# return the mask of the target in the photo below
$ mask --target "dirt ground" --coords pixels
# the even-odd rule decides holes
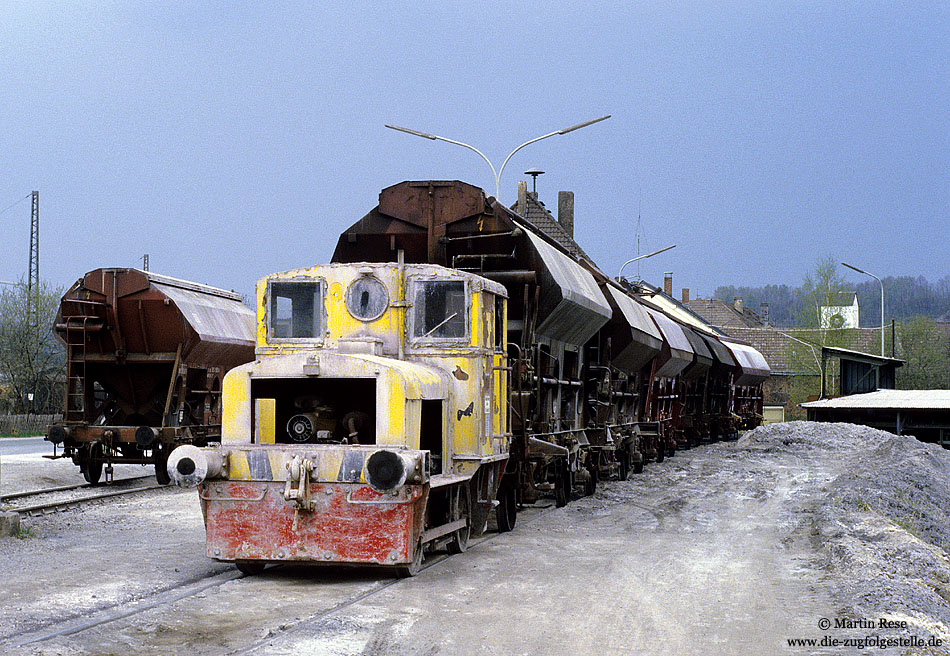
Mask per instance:
[[[34,536],[0,541],[0,653],[49,655],[198,653],[203,654],[748,654],[950,654],[950,524],[950,452],[859,426],[794,422],[757,429],[735,443],[714,444],[686,451],[625,481],[608,481],[593,495],[566,506],[523,513],[514,532],[491,536],[464,554],[441,560],[411,580],[392,579],[371,571],[274,566],[257,577],[238,577],[231,566],[208,560],[195,490],[161,490],[110,503],[24,520]],[[77,631],[17,647],[25,641],[73,628]],[[815,639],[815,646],[789,644],[798,639]],[[112,620],[116,611],[138,611]]]

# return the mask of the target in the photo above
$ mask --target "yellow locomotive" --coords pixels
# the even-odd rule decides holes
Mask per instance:
[[[207,532],[208,556],[235,563],[243,572],[259,571],[266,563],[294,561],[387,566],[409,575],[419,570],[425,549],[445,546],[451,551],[464,551],[471,535],[482,533],[494,506],[502,531],[514,527],[516,495],[503,494],[495,501],[510,452],[506,342],[506,289],[500,284],[471,273],[429,264],[405,264],[397,263],[332,264],[274,274],[259,281],[257,289],[258,326],[256,360],[230,371],[223,382],[222,445],[204,448],[182,446],[170,455],[167,472],[179,485],[197,485]]]

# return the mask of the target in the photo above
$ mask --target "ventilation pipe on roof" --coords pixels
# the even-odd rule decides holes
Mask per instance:
[[[571,191],[558,191],[558,211],[557,220],[571,238],[574,238],[574,193]]]
[[[527,203],[527,186],[526,181],[518,181],[518,188],[517,213],[523,217],[525,216]]]
[[[735,310],[741,314],[743,311],[743,299],[740,297],[734,297],[734,306]]]

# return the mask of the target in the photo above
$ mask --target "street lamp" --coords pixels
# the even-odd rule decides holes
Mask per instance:
[[[464,147],[475,152],[488,164],[492,171],[496,184],[496,191],[495,198],[498,199],[500,194],[500,178],[508,162],[513,155],[526,146],[546,138],[557,135],[562,135],[610,118],[611,114],[579,123],[564,129],[558,130],[524,142],[512,151],[505,159],[501,167],[497,172],[489,159],[481,152],[472,146],[459,141],[407,128],[386,124],[387,128],[432,140],[438,140]]]
[[[621,274],[624,268],[629,264],[635,261],[648,258],[659,254],[672,249],[677,246],[674,244],[655,251],[648,254],[638,256],[630,259],[625,262],[620,268],[617,278],[618,280],[621,278]]]
[[[843,262],[842,265],[859,273],[870,276],[878,281],[881,287],[881,356],[884,357],[884,316],[885,318],[884,309],[884,288],[882,280],[873,274],[856,267]]]

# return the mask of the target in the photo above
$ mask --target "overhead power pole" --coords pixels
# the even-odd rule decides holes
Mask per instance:
[[[32,206],[30,240],[30,253],[29,270],[27,285],[27,294],[28,314],[31,326],[36,326],[38,322],[38,299],[40,291],[39,272],[39,192],[34,190],[32,194]]]

